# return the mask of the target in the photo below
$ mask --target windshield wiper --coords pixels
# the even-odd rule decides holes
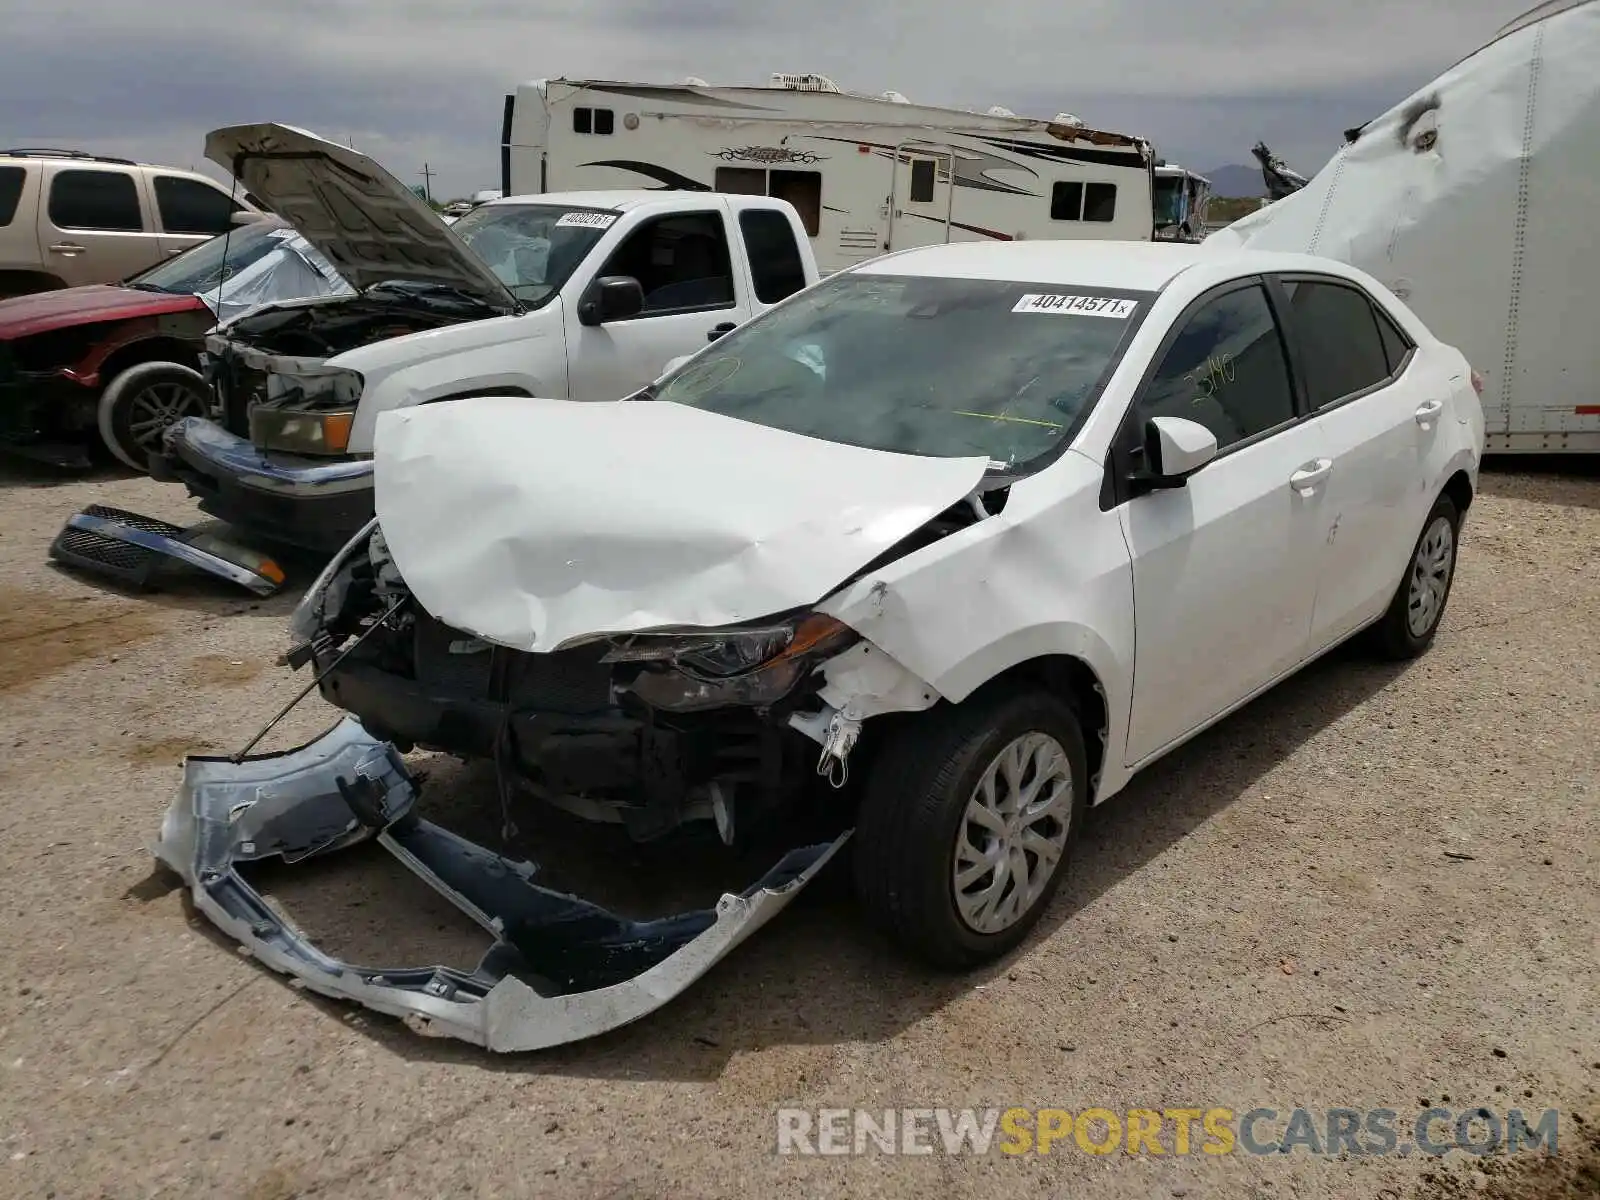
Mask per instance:
[[[151,292],[166,294],[172,294],[169,289],[146,282],[126,282],[123,286],[130,289]]]

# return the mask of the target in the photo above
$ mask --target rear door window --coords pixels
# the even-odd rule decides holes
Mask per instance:
[[[154,192],[163,231],[171,233],[215,235],[231,230],[231,215],[242,208],[220,189],[182,176],[154,175]]]
[[[142,232],[143,224],[137,185],[133,176],[126,171],[74,168],[57,171],[52,178],[47,211],[50,222],[55,228],[116,232]]]
[[[22,166],[0,166],[0,228],[9,225],[15,216],[26,177],[26,170]]]
[[[1311,407],[1318,410],[1385,381],[1392,373],[1373,306],[1364,292],[1343,283],[1302,280],[1283,281],[1302,355]]]
[[[790,223],[781,212],[752,209],[740,213],[739,222],[750,265],[757,299],[764,304],[774,304],[805,287],[805,274],[802,256]]]

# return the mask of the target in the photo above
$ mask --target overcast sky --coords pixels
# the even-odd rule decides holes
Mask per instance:
[[[118,0],[0,0],[0,144],[67,145],[179,166],[200,165],[204,131],[224,124],[275,119],[356,144],[409,184],[430,164],[440,198],[498,186],[498,143],[502,97],[520,81],[559,75],[673,83],[693,74],[715,83],[763,83],[770,71],[821,71],[847,89],[876,93],[892,87],[916,101],[982,108],[999,103],[1030,117],[1073,111],[1092,126],[1146,136],[1160,154],[1200,170],[1250,161],[1249,149],[1259,138],[1308,175],[1336,150],[1342,130],[1376,116],[1483,42],[1534,0],[1210,0],[987,0],[974,4],[897,0],[265,0],[237,7],[210,0],[167,0],[154,6]]]

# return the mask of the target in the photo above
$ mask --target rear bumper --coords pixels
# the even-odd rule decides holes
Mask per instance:
[[[266,452],[213,422],[190,417],[169,429],[162,452],[151,456],[151,475],[158,480],[182,482],[205,512],[229,524],[271,540],[330,555],[341,548],[373,517],[373,465],[371,460],[345,459],[315,460]]]
[[[265,966],[299,980],[313,991],[401,1018],[417,1033],[458,1038],[497,1051],[526,1051],[577,1041],[635,1021],[674,998],[786,906],[850,836],[793,849],[744,892],[723,894],[714,906],[652,921],[632,921],[585,900],[537,885],[535,864],[509,860],[415,816],[416,788],[397,752],[349,720],[295,751],[244,759],[188,757],[181,787],[162,823],[154,853],[183,878],[197,909]],[[382,970],[344,962],[321,951],[253,889],[237,867],[273,857],[291,865],[371,839],[495,938],[494,944],[472,972],[427,965]]]

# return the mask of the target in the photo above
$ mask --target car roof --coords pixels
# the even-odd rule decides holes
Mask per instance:
[[[1087,288],[1158,292],[1191,267],[1204,266],[1208,277],[1294,271],[1314,271],[1354,280],[1357,276],[1343,263],[1310,255],[1246,250],[1227,252],[1194,243],[1093,240],[1027,240],[1000,243],[972,242],[922,247],[892,253],[852,269],[860,273],[1008,280]]]

